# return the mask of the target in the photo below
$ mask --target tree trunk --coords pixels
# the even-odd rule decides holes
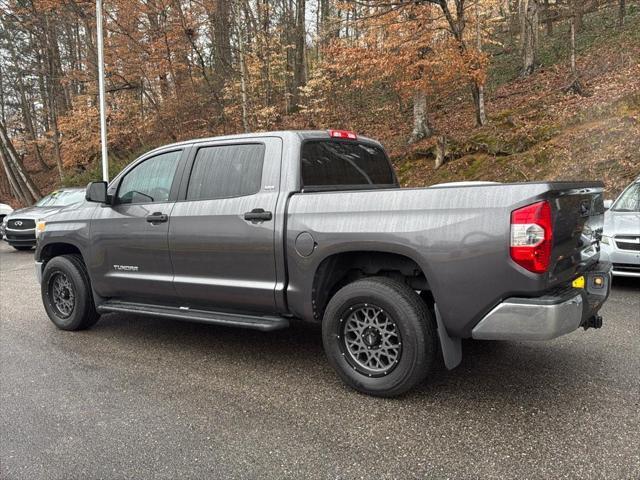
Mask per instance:
[[[544,5],[545,5],[544,12],[545,20],[546,32],[548,36],[552,36],[553,34],[553,17],[550,4],[550,0],[545,0]]]
[[[5,110],[5,97],[4,86],[3,69],[1,63],[0,66],[0,121],[4,123],[6,121]]]
[[[27,206],[31,203],[25,195],[25,191],[21,187],[21,186],[17,181],[14,171],[11,167],[9,161],[7,151],[6,153],[2,143],[0,143],[0,160],[2,164],[4,170],[6,174],[7,180],[9,184],[12,196],[16,198],[21,205]]]
[[[472,94],[474,103],[475,111],[475,116],[476,126],[483,126],[487,124],[487,120],[485,108],[484,90],[484,86],[474,82],[471,85]]]
[[[437,138],[436,149],[435,165],[435,169],[439,168],[445,163],[447,152],[447,148],[446,137],[442,135]]]
[[[223,78],[227,79],[232,66],[230,16],[230,2],[227,0],[215,0],[215,11],[212,17],[214,33],[214,46],[216,66],[223,74]]]
[[[32,181],[28,174],[25,170],[11,141],[8,135],[6,128],[3,123],[0,123],[0,143],[3,159],[3,164],[6,162],[9,168],[5,168],[10,179],[12,176],[22,194],[25,203],[30,204],[39,199],[41,195],[38,189]]]
[[[9,179],[9,175],[7,172],[7,167],[4,162],[4,155],[0,150],[0,166],[1,166],[0,170],[4,170],[6,174],[0,174],[0,200],[9,198],[10,197],[15,197],[15,193]]]
[[[60,134],[58,124],[57,113],[54,108],[50,110],[50,114],[51,112],[50,124],[53,130],[53,138],[54,154],[60,180],[62,180],[64,176],[60,145]]]
[[[418,141],[431,136],[433,132],[428,120],[427,103],[427,96],[423,91],[419,91],[414,94],[413,107],[413,113],[414,127],[408,143],[414,143]]]
[[[484,86],[477,79],[472,82],[471,86],[473,101],[474,101],[476,126],[483,126],[487,124],[486,112],[485,109]],[[476,47],[478,52],[482,52],[481,16],[480,16],[478,3],[477,2],[475,7],[476,25]]]
[[[571,58],[570,62],[571,74],[571,83],[563,89],[566,92],[571,92],[583,96],[587,96],[581,83],[577,69],[576,52],[576,33],[579,20],[578,19],[577,11],[574,8],[570,26],[570,36]],[[573,6],[581,0],[574,0]]]
[[[23,80],[23,74],[22,67],[19,61],[15,47],[10,41],[7,45],[11,59],[16,70],[16,84],[20,102],[20,109],[24,126],[33,145],[36,161],[38,162],[40,169],[44,171],[49,170],[49,166],[44,162],[37,141],[37,134],[31,112],[33,105],[27,98],[25,86]]]
[[[573,22],[576,33],[582,31],[583,27],[583,1],[579,0],[573,2],[574,14],[574,20]]]
[[[241,91],[241,95],[242,121],[244,132],[249,132],[248,111],[247,103],[246,74],[244,42],[243,24],[239,5],[237,8],[236,21],[236,25],[238,41],[240,75]]]
[[[295,20],[296,24],[294,42],[295,46],[293,68],[293,81],[291,94],[292,96],[292,108],[294,111],[299,109],[300,99],[300,88],[306,84],[306,75],[305,52],[306,43],[305,38],[306,34],[305,25],[305,0],[296,0],[296,16]]]
[[[520,0],[521,45],[522,65],[521,76],[525,77],[534,73],[537,61],[538,34],[539,16],[538,0]]]
[[[330,14],[331,16],[330,4],[330,0],[319,0],[319,5],[318,9],[319,11],[320,23],[318,31],[319,35],[319,43],[321,48],[326,47],[332,35],[333,30],[330,23],[331,21]]]

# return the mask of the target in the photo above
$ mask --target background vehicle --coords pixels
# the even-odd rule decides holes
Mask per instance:
[[[131,164],[108,185],[96,181],[87,188],[87,202],[72,212],[62,210],[43,223],[36,253],[36,266],[46,313],[60,329],[75,330],[92,326],[103,312],[125,312],[266,330],[285,328],[293,318],[322,323],[324,348],[331,364],[347,384],[369,394],[391,396],[403,393],[429,375],[440,349],[447,367],[454,368],[461,360],[461,338],[538,340],[551,339],[579,328],[600,327],[599,309],[609,294],[609,263],[599,263],[599,237],[604,217],[601,182],[555,182],[443,186],[402,190],[381,144],[348,131],[326,131],[261,133],[190,141],[155,149]]]
[[[66,208],[84,201],[84,189],[78,188],[66,188],[57,190],[42,198],[32,206],[14,211],[3,219],[4,240],[6,241],[17,250],[29,250],[36,245],[36,222],[64,208]]]
[[[605,220],[601,242],[603,253],[612,262],[613,268],[612,272],[613,276],[636,277],[640,278],[640,176],[626,188],[614,202],[608,201],[606,206],[609,207],[605,214]]]
[[[13,208],[6,204],[0,203],[0,240],[4,238],[4,224],[3,222],[5,217],[9,214],[13,212]]]

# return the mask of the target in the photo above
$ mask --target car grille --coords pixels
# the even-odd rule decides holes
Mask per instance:
[[[8,232],[9,231],[5,232],[5,238],[10,241],[34,241],[36,240],[35,235],[33,232],[23,233],[16,233]]]
[[[640,251],[640,236],[636,236],[632,235],[633,236],[616,236],[615,240],[617,248],[621,250],[636,251]]]
[[[31,219],[10,219],[7,224],[7,228],[15,230],[26,230],[35,228],[35,220]]]
[[[636,273],[640,274],[640,264],[632,264],[618,263],[614,263],[612,268],[616,271],[621,272]]]

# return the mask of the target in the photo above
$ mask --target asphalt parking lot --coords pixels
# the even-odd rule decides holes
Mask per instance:
[[[240,478],[393,478],[591,478],[640,479],[640,281],[615,281],[612,296],[602,312],[606,322],[601,330],[579,331],[560,339],[545,343],[465,342],[463,365],[450,373],[443,369],[414,393],[401,399],[383,400],[363,396],[344,387],[325,361],[318,328],[300,326],[281,332],[264,333],[116,314],[106,316],[90,331],[71,333],[56,330],[42,308],[30,252],[15,252],[4,244],[0,248],[0,479]]]

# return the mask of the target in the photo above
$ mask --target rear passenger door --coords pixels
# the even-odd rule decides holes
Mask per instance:
[[[275,209],[278,198],[282,143],[279,138],[260,138],[230,142],[219,142],[194,146],[185,173],[179,199],[174,208],[169,229],[170,252],[174,271],[174,285],[183,305],[220,310],[270,313],[275,311],[274,289],[276,285],[274,222]]]

